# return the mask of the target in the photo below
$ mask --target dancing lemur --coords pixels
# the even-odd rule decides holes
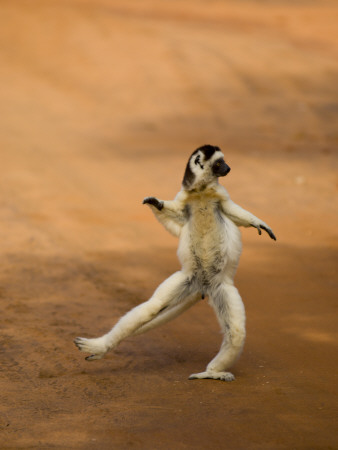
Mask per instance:
[[[74,342],[80,350],[91,354],[86,359],[90,361],[102,358],[108,350],[114,348],[126,337],[147,331],[174,318],[207,295],[210,303],[215,311],[224,335],[220,350],[208,365],[205,372],[190,375],[190,379],[208,378],[229,381],[235,380],[233,374],[227,371],[232,366],[242,350],[245,337],[245,312],[242,300],[233,282],[241,251],[241,237],[238,226],[255,227],[261,235],[261,229],[266,231],[272,239],[277,240],[270,227],[264,222],[233,202],[225,188],[218,183],[218,178],[228,174],[231,168],[225,163],[223,154],[217,146],[205,145],[193,152],[186,167],[181,190],[173,201],[165,201],[152,197],[146,197],[142,203],[149,205],[156,217],[168,231],[179,238],[178,256],[183,268],[172,275],[159,286],[149,300],[137,306],[123,316],[109,332],[101,337],[92,339],[76,338]]]

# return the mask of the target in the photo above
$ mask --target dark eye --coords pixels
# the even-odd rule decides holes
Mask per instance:
[[[220,165],[220,162],[217,162],[216,165],[218,167],[220,167],[221,163]]]

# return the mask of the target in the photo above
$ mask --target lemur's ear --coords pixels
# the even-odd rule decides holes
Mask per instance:
[[[198,154],[194,161],[195,165],[198,165],[202,168],[200,169],[204,169],[204,167],[200,161],[200,154]]]

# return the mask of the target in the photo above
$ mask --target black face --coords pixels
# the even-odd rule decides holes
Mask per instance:
[[[213,174],[218,177],[226,176],[230,171],[231,170],[230,168],[225,162],[223,158],[219,158],[213,163],[212,168]]]

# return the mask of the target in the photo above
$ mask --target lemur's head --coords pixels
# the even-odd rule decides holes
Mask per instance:
[[[210,145],[204,145],[193,152],[188,161],[183,180],[183,187],[187,190],[200,189],[206,186],[210,183],[216,181],[218,177],[224,176],[228,174],[231,168],[224,162],[224,156],[219,147]]]

